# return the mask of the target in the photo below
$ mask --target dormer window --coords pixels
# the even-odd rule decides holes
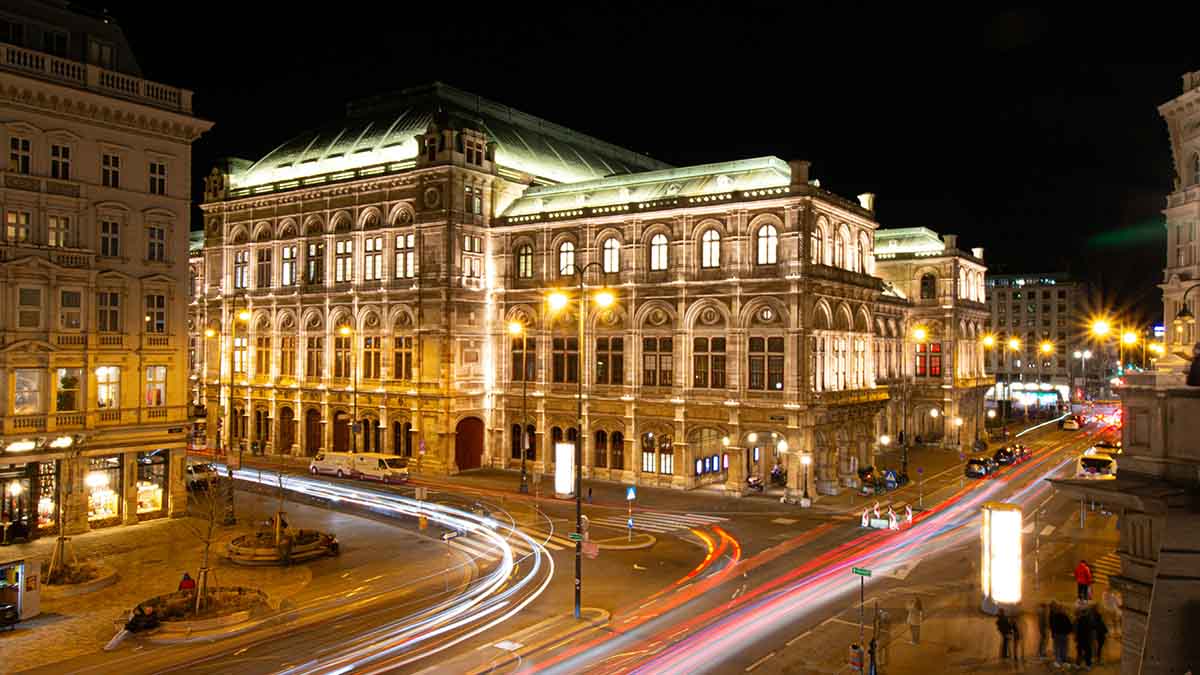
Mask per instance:
[[[426,141],[426,145],[427,161],[434,162],[437,156],[437,142],[436,138],[428,138]]]

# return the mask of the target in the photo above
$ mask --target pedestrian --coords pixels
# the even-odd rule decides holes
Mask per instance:
[[[1175,353],[1190,362],[1190,364],[1186,380],[1187,386],[1200,386],[1200,341],[1193,346],[1193,352],[1191,358],[1181,352]]]
[[[1090,587],[1093,582],[1093,576],[1090,567],[1085,560],[1081,559],[1073,572],[1077,582],[1077,587],[1078,599],[1085,602],[1090,600]]]
[[[1023,650],[1021,625],[1022,617],[1019,611],[1014,611],[1013,615],[1010,620],[1011,646],[1011,654],[1014,665],[1018,668],[1023,668],[1024,661],[1023,656]]]
[[[588,487],[587,500],[590,505],[592,502],[592,498],[593,494],[592,491],[592,487]]]
[[[1056,602],[1050,604],[1049,613],[1049,626],[1053,643],[1055,667],[1061,667],[1066,665],[1068,661],[1067,652],[1069,637],[1072,631],[1072,622],[1070,617],[1062,606]]]
[[[178,585],[178,591],[194,591],[196,587],[195,581],[191,578],[189,574],[185,571]]]
[[[1092,649],[1093,631],[1092,620],[1090,616],[1090,608],[1084,607],[1078,612],[1075,623],[1076,656],[1077,656],[1077,666],[1090,668],[1092,664]]]
[[[1049,632],[1048,628],[1049,620],[1049,608],[1046,602],[1040,602],[1037,607],[1037,617],[1038,639],[1037,655],[1039,659],[1046,659],[1046,647],[1048,642]]]
[[[1108,620],[1112,627],[1112,632],[1115,636],[1119,636],[1121,632],[1121,606],[1120,595],[1110,587],[1105,590],[1102,597],[1103,607],[1108,616]]]
[[[1005,612],[1004,608],[998,609],[998,615],[996,623],[997,629],[1000,634],[1002,639],[1000,651],[1000,658],[1002,661],[1009,658],[1010,650],[1010,642],[1012,634],[1012,624]]]
[[[924,615],[923,604],[919,596],[915,596],[908,601],[907,610],[907,623],[910,629],[910,644],[915,645],[919,645],[920,641],[920,630]]]
[[[1099,607],[1093,607],[1091,612],[1092,628],[1093,634],[1096,642],[1095,659],[1098,665],[1103,663],[1102,653],[1107,636],[1108,630]]]

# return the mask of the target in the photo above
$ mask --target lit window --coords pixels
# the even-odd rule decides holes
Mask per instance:
[[[750,337],[748,344],[748,361],[749,371],[748,388],[756,390],[779,391],[783,389],[784,367],[784,337]]]
[[[296,282],[296,265],[297,249],[295,245],[284,245],[281,250],[282,257],[281,266],[281,286],[293,286]]]
[[[13,374],[13,415],[26,415],[45,413],[43,395],[43,371],[39,369],[14,369]]]
[[[759,229],[757,236],[757,263],[761,265],[770,264],[775,264],[777,261],[778,239],[778,233],[776,228],[772,225],[765,225]]]
[[[150,366],[146,368],[146,378],[145,405],[149,407],[157,407],[165,405],[165,394],[166,372],[167,370],[165,366]]]
[[[575,245],[571,242],[563,242],[559,247],[559,276],[570,276],[574,274],[575,256]]]
[[[517,249],[517,274],[518,278],[532,278],[533,274],[533,254],[532,247],[526,244]]]
[[[335,282],[341,283],[353,281],[353,240],[340,240],[335,243]]]
[[[151,294],[146,296],[146,315],[145,320],[147,333],[166,333],[166,314],[165,295]]]
[[[116,366],[101,366],[96,369],[97,395],[97,407],[101,409],[116,409],[120,407],[120,368]]]
[[[364,241],[364,273],[366,281],[382,279],[382,244],[383,240],[382,236],[377,236],[373,237],[367,237]]]
[[[602,263],[604,273],[618,273],[620,270],[620,242],[614,237],[605,240],[602,248],[603,252],[603,258]]]
[[[243,289],[247,287],[248,279],[248,272],[249,250],[241,250],[235,252],[234,263],[234,288]]]
[[[56,412],[75,412],[80,410],[81,399],[80,394],[82,374],[82,368],[58,368],[56,376],[57,383],[56,398]]]
[[[395,278],[411,278],[415,276],[415,235],[411,233],[406,234],[398,234],[395,238]]]
[[[25,212],[9,210],[6,215],[6,240],[11,243],[24,242],[30,242],[30,226],[31,216],[29,212]]]
[[[650,269],[653,271],[662,271],[667,269],[668,265],[668,239],[665,234],[659,233],[654,236],[651,240],[650,249]]]
[[[810,261],[814,264],[824,264],[823,256],[824,252],[824,234],[820,228],[814,228],[810,237]]]
[[[54,247],[66,247],[74,245],[74,239],[71,224],[69,216],[51,215],[48,218],[48,236],[47,245]]]
[[[306,284],[322,286],[326,283],[324,270],[325,256],[325,243],[309,243],[307,248],[306,261]]]
[[[709,229],[702,234],[701,268],[716,268],[720,266],[720,232],[716,229]]]

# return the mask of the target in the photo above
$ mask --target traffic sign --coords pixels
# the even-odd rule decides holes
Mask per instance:
[[[626,501],[632,501],[636,499],[636,488],[633,486],[628,486],[626,493]]]
[[[857,575],[864,577],[872,577],[872,571],[864,568],[852,567],[852,572]]]
[[[568,538],[572,541],[576,542],[580,542],[583,540],[583,536],[581,533],[573,532],[568,533]]]
[[[456,531],[452,531],[443,533],[442,538],[444,541],[448,542],[452,539],[458,537],[460,533]]]
[[[634,520],[631,516],[627,521],[627,526],[630,530],[634,528]]]

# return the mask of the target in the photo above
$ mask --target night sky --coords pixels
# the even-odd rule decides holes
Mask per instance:
[[[125,29],[147,78],[195,90],[195,112],[217,124],[195,147],[195,174],[205,174],[217,156],[259,157],[297,132],[343,114],[345,101],[439,80],[677,165],[768,155],[811,160],[822,186],[849,198],[866,190],[878,193],[877,216],[884,227],[926,226],[943,233],[957,233],[964,247],[983,246],[992,272],[1066,271],[1091,280],[1104,303],[1158,319],[1166,239],[1161,212],[1173,175],[1166,129],[1156,107],[1181,93],[1181,74],[1200,68],[1195,36],[1196,12],[1165,15],[1134,4],[1112,12],[1094,4],[1054,10],[906,9],[839,3],[836,10],[798,2],[785,9],[751,3],[666,5],[654,3],[487,3],[486,10],[456,3],[394,3],[395,10],[380,10],[375,3],[279,4],[273,12],[251,3],[191,3],[178,30],[158,14],[115,5],[108,8]]]

